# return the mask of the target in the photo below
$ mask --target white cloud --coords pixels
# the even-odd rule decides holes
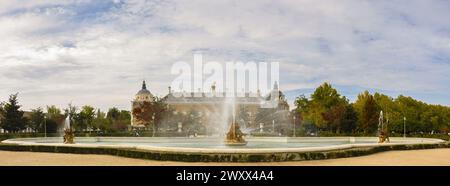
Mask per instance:
[[[90,104],[103,108],[114,106],[128,109],[130,100],[139,87],[140,82],[144,77],[149,82],[151,91],[162,96],[175,76],[170,75],[170,65],[180,60],[192,62],[192,51],[202,50],[206,59],[225,62],[230,60],[281,61],[281,88],[288,89],[314,87],[326,80],[334,84],[410,92],[433,92],[440,94],[450,91],[448,75],[450,71],[450,23],[447,19],[449,3],[438,1],[411,1],[407,3],[368,1],[323,1],[144,1],[65,1],[61,3],[53,1],[1,1],[0,6],[0,87],[0,97],[6,100],[8,93],[21,92],[21,100],[26,109],[49,104],[64,106],[71,101],[78,105]],[[449,104],[448,98],[444,98],[441,103]]]

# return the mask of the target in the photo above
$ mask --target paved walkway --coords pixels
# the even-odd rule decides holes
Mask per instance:
[[[0,166],[19,165],[68,165],[72,166],[85,165],[98,165],[103,166],[107,165],[124,166],[132,166],[141,165],[145,166],[160,165],[182,165],[205,166],[224,165],[228,166],[245,165],[263,165],[276,166],[280,165],[313,166],[336,165],[407,165],[443,165],[450,166],[450,149],[430,149],[426,150],[392,151],[374,154],[366,156],[347,158],[324,160],[307,161],[285,162],[253,163],[204,163],[200,162],[196,163],[145,160],[119,157],[107,155],[92,155],[72,154],[50,153],[26,152],[22,152],[0,151]]]

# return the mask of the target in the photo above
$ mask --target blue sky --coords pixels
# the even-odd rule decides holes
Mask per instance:
[[[292,100],[296,94],[305,93],[325,81],[330,82],[351,99],[361,90],[367,89],[379,91],[394,96],[405,94],[433,104],[450,105],[450,2],[438,0],[424,1],[420,0],[402,1],[333,1],[293,0],[270,1],[266,0],[234,1],[148,1],[140,0],[124,1],[118,0],[110,1],[78,0],[56,1],[50,0],[34,1],[28,0],[14,1],[6,0],[0,2],[0,85],[0,100],[6,100],[9,94],[19,92],[21,104],[27,109],[53,104],[64,108],[69,102],[79,106],[89,104],[102,109],[115,106],[124,109],[129,109],[129,102],[140,86],[140,81],[146,78],[150,91],[157,95],[167,94],[167,87],[176,76],[170,74],[171,65],[180,60],[191,62],[193,52],[202,51],[205,61],[280,61],[280,88],[290,94]]]

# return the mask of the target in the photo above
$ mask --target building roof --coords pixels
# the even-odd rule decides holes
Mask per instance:
[[[169,93],[166,98],[166,103],[171,104],[197,104],[195,103],[204,104],[209,104],[222,103],[227,101],[227,99],[233,98],[236,103],[241,104],[261,104],[267,102],[270,98],[270,92],[268,96],[262,96],[259,91],[253,95],[247,92],[242,95],[237,95],[237,92],[233,97],[227,96],[226,92],[215,92],[215,84],[213,84],[211,88],[212,88],[212,92],[208,93],[200,92],[172,92],[169,86]],[[271,93],[275,92],[278,93],[278,85],[275,81],[274,88]]]
[[[152,97],[153,96],[150,91],[146,89],[146,84],[144,79],[142,86],[142,89],[138,91],[136,95],[138,96],[139,95],[148,95]]]
[[[226,97],[224,93],[220,94],[216,94],[216,96],[206,93],[185,93],[185,95],[173,93],[169,93],[171,94],[167,95],[166,103],[173,104],[194,103],[222,103],[231,98],[232,97]],[[233,98],[237,103],[244,104],[259,104],[264,101],[264,98],[260,96],[251,96],[250,97],[248,93],[243,97],[239,97],[237,96]]]

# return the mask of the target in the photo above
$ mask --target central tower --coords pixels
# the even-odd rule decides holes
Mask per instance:
[[[149,90],[147,90],[147,86],[145,80],[142,83],[142,88],[136,94],[134,99],[131,104],[131,112],[132,110],[131,119],[131,127],[136,128],[145,128],[149,126],[153,121],[152,120],[153,114],[151,110],[151,108],[155,100],[154,96],[153,96]]]

